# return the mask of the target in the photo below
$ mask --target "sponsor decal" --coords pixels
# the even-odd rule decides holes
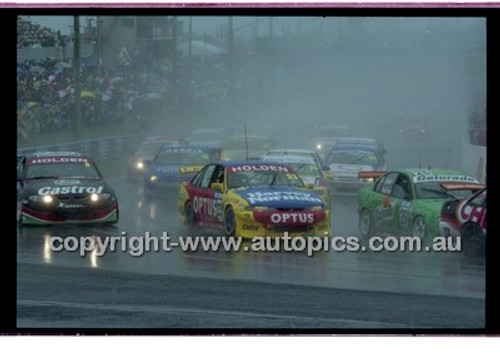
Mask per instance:
[[[259,226],[252,225],[246,224],[244,223],[242,226],[243,229],[246,230],[258,231],[259,230]]]
[[[58,207],[60,207],[64,209],[72,209],[79,208],[83,208],[86,206],[83,204],[73,204],[63,203],[59,203]]]
[[[319,198],[316,194],[290,191],[273,192],[269,192],[250,192],[245,195],[245,197],[251,205],[252,204],[259,202],[280,201],[284,200],[293,201],[303,201],[318,202],[322,202],[321,198]]]
[[[406,200],[401,202],[399,213],[399,222],[401,227],[407,227],[409,224],[409,222],[412,217],[412,203],[409,201],[407,201]]]
[[[315,224],[325,220],[326,216],[326,211],[292,211],[288,212],[270,211],[254,211],[253,215],[255,220],[261,224],[272,225],[285,225],[294,227],[299,226],[307,226]]]
[[[76,186],[57,187],[53,187],[47,186],[49,187],[43,187],[38,190],[38,195],[48,195],[71,194],[98,193],[96,194],[102,193],[103,186],[96,187]]]
[[[445,181],[461,182],[465,182],[478,183],[478,181],[474,178],[469,176],[461,175],[435,175],[429,174],[431,175],[418,175],[412,178],[414,183],[422,182]]]
[[[290,173],[291,171],[290,169],[284,166],[272,165],[240,165],[242,166],[238,166],[227,168],[230,173],[240,172],[261,171],[277,171],[281,172]]]
[[[78,180],[72,180],[63,179],[59,180],[56,180],[54,183],[54,184],[59,185],[76,185],[80,184],[80,181]]]
[[[202,153],[207,152],[201,149],[187,148],[169,148],[161,151],[163,152],[161,153],[173,153],[188,152],[198,153]]]
[[[391,221],[394,217],[395,206],[397,202],[397,200],[391,200],[390,197],[386,197],[383,202],[381,206],[376,207],[374,214],[375,219],[379,222],[386,222]]]
[[[213,198],[208,197],[204,197],[194,196],[193,201],[193,209],[194,213],[207,215],[211,217],[217,218],[221,222],[223,221],[222,202],[220,193],[216,193]]]
[[[36,158],[28,160],[28,165],[44,164],[51,163],[90,163],[90,161],[88,158],[76,157],[52,157],[48,158]]]
[[[286,224],[290,221],[293,223],[310,224],[314,223],[314,214],[310,213],[273,213],[270,217],[271,222],[275,224]]]

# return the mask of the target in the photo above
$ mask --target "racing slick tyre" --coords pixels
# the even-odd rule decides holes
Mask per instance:
[[[485,254],[485,241],[483,231],[476,224],[468,223],[463,226],[461,233],[461,238],[463,242],[464,253],[469,256],[477,255],[481,256]]]
[[[192,229],[194,227],[195,221],[195,216],[192,204],[189,200],[185,205],[185,222],[184,224],[190,229]]]
[[[236,228],[237,230],[236,224],[236,220],[233,208],[231,206],[227,207],[224,213],[224,230],[226,235],[234,237],[236,234]]]
[[[371,215],[368,209],[364,208],[359,214],[359,217],[358,224],[361,237],[360,241],[366,242],[368,239],[370,235],[372,235],[375,230],[372,219]]]
[[[421,216],[417,216],[414,220],[413,222],[412,233],[413,236],[423,239],[426,237],[427,233],[427,226],[423,217]]]

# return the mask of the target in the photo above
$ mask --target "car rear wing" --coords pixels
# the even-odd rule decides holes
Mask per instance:
[[[202,166],[183,166],[179,167],[180,174],[193,173],[197,173],[204,167]]]
[[[358,174],[358,179],[365,178],[371,178],[376,179],[387,173],[387,171],[359,171]]]
[[[486,184],[474,183],[454,182],[443,182],[445,183],[441,183],[441,187],[446,191],[450,191],[469,190],[480,190],[486,187]]]

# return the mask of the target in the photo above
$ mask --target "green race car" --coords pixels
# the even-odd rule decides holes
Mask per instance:
[[[421,237],[439,235],[439,223],[443,202],[453,198],[462,198],[470,196],[480,182],[474,178],[457,170],[437,169],[400,169],[392,171],[380,173],[378,179],[374,184],[360,190],[357,201],[357,208],[359,219],[359,228],[362,238],[380,232],[401,235],[411,235]],[[374,177],[374,172],[360,172],[358,177]]]

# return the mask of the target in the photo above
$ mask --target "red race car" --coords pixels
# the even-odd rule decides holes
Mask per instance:
[[[444,203],[442,208],[441,219],[439,225],[441,235],[446,236],[461,236],[463,243],[463,247],[466,252],[471,254],[474,253],[484,254],[487,229],[486,225],[487,201],[487,188],[483,185],[484,187],[468,198],[457,200],[450,200]]]

